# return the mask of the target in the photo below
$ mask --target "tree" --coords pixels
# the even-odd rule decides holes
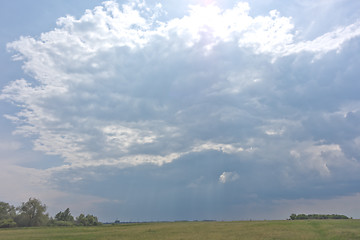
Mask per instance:
[[[295,215],[297,214],[291,214],[290,219],[292,220],[296,220],[313,219],[348,219],[350,218],[344,215],[334,214],[312,214],[304,215],[306,214],[301,214]]]
[[[29,199],[26,203],[22,203],[21,207],[16,208],[19,213],[15,218],[15,222],[20,226],[40,226],[44,225],[48,222],[49,218],[47,214],[45,213],[46,209],[46,205],[41,203],[41,201],[35,198],[29,198]]]
[[[68,207],[64,212],[60,212],[56,214],[55,219],[58,221],[65,221],[72,222],[74,221],[74,217],[71,215],[70,210]]]
[[[102,224],[99,222],[97,217],[89,214],[85,216],[84,214],[80,214],[76,219],[76,223],[79,225],[84,226],[94,226]]]
[[[94,226],[99,225],[99,223],[97,217],[92,215],[88,214],[86,217],[88,225],[89,226]]]
[[[86,226],[86,219],[84,214],[80,214],[76,219],[76,223],[79,225]]]
[[[4,202],[0,202],[0,220],[5,219],[9,219],[14,218],[16,214],[15,207],[10,205],[9,204]]]
[[[15,227],[16,225],[14,219],[16,215],[15,207],[10,205],[9,204],[4,202],[0,202],[0,228],[4,228]]]

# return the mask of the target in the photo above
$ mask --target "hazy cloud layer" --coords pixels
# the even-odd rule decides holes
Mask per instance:
[[[290,16],[284,16],[276,9],[265,15],[253,16],[249,3],[239,2],[228,8],[222,8],[214,4],[191,5],[182,17],[170,18],[162,4],[147,5],[143,2],[120,4],[109,0],[92,10],[88,10],[79,19],[69,16],[58,19],[56,29],[42,34],[39,38],[23,37],[6,45],[14,54],[14,60],[21,61],[29,78],[14,80],[2,89],[1,98],[17,106],[17,113],[4,115],[17,126],[14,132],[32,141],[34,150],[61,158],[63,162],[41,171],[42,179],[56,190],[94,196],[94,202],[112,203],[102,208],[116,205],[127,218],[141,218],[138,206],[150,216],[166,219],[207,217],[212,218],[235,218],[234,211],[243,212],[280,201],[303,199],[333,198],[358,194],[360,145],[360,138],[359,57],[360,20],[344,25],[335,25],[331,31],[319,34],[309,41],[304,39]],[[110,217],[111,210],[103,216]],[[193,209],[200,210],[192,215]],[[108,191],[102,190],[101,183]]]

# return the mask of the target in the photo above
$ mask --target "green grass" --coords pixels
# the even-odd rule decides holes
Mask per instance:
[[[201,240],[222,239],[226,240],[239,239],[261,239],[265,240],[276,239],[332,239],[344,239],[348,240],[353,239],[360,239],[360,220],[299,220],[295,221],[251,221],[229,222],[179,222],[157,223],[126,224],[112,225],[107,225],[92,227],[52,227],[30,228],[0,229],[0,240],[40,240],[44,239],[59,240],[81,239],[88,240],[101,240],[118,239],[141,240],[152,239],[160,240],[164,239],[169,240],[179,240],[184,239]]]

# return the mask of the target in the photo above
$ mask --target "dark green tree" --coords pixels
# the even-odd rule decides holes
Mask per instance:
[[[55,219],[55,220],[60,221],[65,221],[72,222],[74,221],[74,217],[71,215],[70,210],[68,207],[64,212],[60,212],[56,214]]]

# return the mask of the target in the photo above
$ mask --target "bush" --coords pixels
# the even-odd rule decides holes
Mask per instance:
[[[0,228],[10,228],[15,227],[17,226],[16,222],[12,219],[2,219],[4,220],[0,220]]]
[[[58,226],[69,227],[74,226],[74,223],[70,221],[56,221],[52,222],[51,226]]]

